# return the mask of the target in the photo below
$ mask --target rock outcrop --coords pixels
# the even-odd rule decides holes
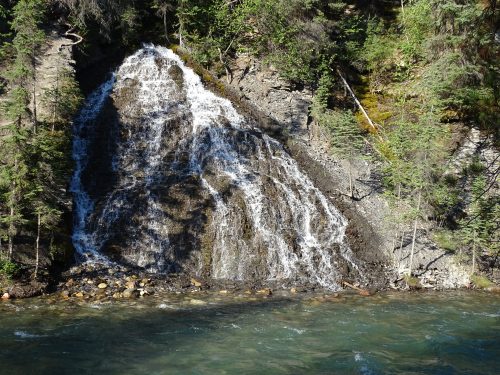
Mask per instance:
[[[408,269],[411,243],[410,232],[403,238],[402,247],[399,238],[396,247],[393,239],[398,235],[387,219],[390,212],[390,207],[382,195],[380,170],[376,163],[360,159],[354,161],[353,175],[356,182],[356,200],[349,199],[344,193],[348,191],[349,176],[345,162],[333,156],[329,148],[328,135],[308,116],[312,100],[312,93],[306,89],[296,89],[284,83],[273,68],[265,66],[256,60],[247,56],[237,57],[232,67],[233,76],[230,86],[238,93],[242,101],[247,101],[280,124],[290,136],[287,142],[288,149],[315,184],[332,199],[349,221],[347,232],[349,242],[356,254],[370,269],[379,285],[394,285]],[[426,229],[418,232],[413,268],[425,287],[434,288],[454,288],[468,286],[469,277],[463,266],[457,264],[455,258],[436,246],[429,238]]]
[[[328,189],[317,188],[280,143],[258,129],[254,120],[246,118],[237,112],[228,100],[220,98],[205,89],[193,71],[184,67],[179,58],[167,49],[147,46],[126,60],[117,72],[113,92],[103,108],[97,106],[95,119],[90,117],[91,107],[86,109],[78,127],[77,142],[88,143],[88,147],[77,151],[89,157],[85,160],[76,155],[79,187],[75,185],[77,214],[91,207],[81,226],[76,228],[76,244],[81,254],[103,254],[123,264],[140,267],[152,272],[183,273],[215,279],[317,286],[338,290],[342,278],[369,284],[374,276],[346,243],[346,221],[325,193]],[[84,189],[92,203],[77,198]],[[303,116],[302,111],[296,110],[297,116]]]

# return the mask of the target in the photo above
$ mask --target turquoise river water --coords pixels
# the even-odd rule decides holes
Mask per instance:
[[[328,301],[312,295],[261,299],[245,296],[206,296],[199,294],[188,296],[150,297],[136,301],[92,304],[69,301],[51,302],[48,298],[23,301],[8,301],[0,303],[0,374],[212,374],[500,374],[500,295],[480,292],[381,294],[371,297],[349,295]]]

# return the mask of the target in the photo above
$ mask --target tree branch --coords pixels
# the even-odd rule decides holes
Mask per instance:
[[[59,52],[65,47],[70,47],[78,44],[82,42],[84,39],[83,37],[73,32],[75,29],[75,27],[68,23],[65,23],[66,26],[70,28],[64,33],[64,36],[68,36],[71,37],[76,38],[76,41],[73,42],[68,44],[61,44],[61,46],[59,48]]]

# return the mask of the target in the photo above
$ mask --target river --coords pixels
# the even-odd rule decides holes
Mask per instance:
[[[0,374],[10,374],[268,374],[500,374],[500,296],[479,292],[448,292],[444,293],[384,293],[369,297],[345,295],[327,301],[319,295],[261,298],[251,296],[190,294],[147,298],[133,301],[95,304],[79,302],[73,299],[55,302],[48,298],[1,302],[0,307]]]

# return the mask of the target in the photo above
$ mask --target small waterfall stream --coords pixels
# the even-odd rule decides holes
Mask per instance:
[[[346,220],[302,172],[280,143],[252,126],[239,114],[228,100],[219,97],[204,88],[198,76],[169,49],[148,45],[125,60],[113,77],[98,88],[89,98],[75,122],[74,157],[76,166],[72,184],[75,206],[75,225],[73,241],[79,254],[105,255],[114,260],[142,267],[152,272],[172,272],[187,271],[197,274],[204,274],[216,279],[243,280],[287,280],[295,283],[306,282],[337,290],[341,266],[360,272],[345,241]],[[102,149],[102,134],[113,140],[109,149]],[[93,162],[93,154],[109,162]],[[109,181],[96,181],[103,176],[109,176]]]

